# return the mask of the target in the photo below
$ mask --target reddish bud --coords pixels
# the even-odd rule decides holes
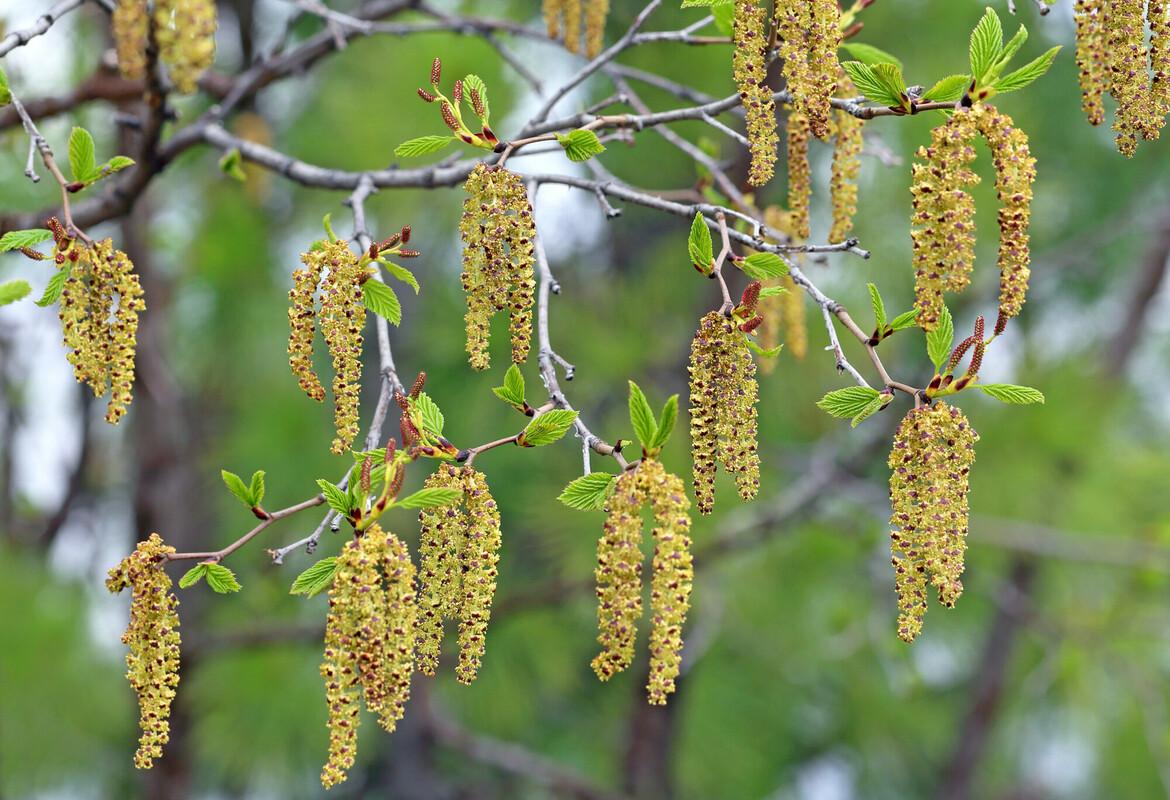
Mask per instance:
[[[408,224],[402,227],[402,228],[399,234],[401,240],[403,244],[408,243],[410,239],[411,233],[411,228]]]
[[[477,115],[482,118],[485,114],[486,110],[481,95],[476,89],[472,88],[469,92],[470,101],[473,108]]]
[[[458,134],[461,129],[450,104],[444,101],[441,106],[441,116],[445,124],[454,132]]]
[[[403,249],[398,252],[399,256],[403,258],[412,258],[417,257],[421,255],[420,251],[409,249]]]
[[[391,437],[387,442],[385,452],[384,463],[389,464],[393,459],[397,446],[397,440]]]
[[[750,311],[754,311],[757,305],[759,299],[762,283],[757,280],[748,284],[741,297],[741,306]]]
[[[1001,334],[1005,331],[1008,319],[1002,312],[998,316],[994,330],[994,334],[997,336]]]
[[[463,82],[461,79],[457,79],[453,85],[452,94],[453,101],[457,103],[462,102],[463,98]]]
[[[975,322],[975,336],[977,340],[975,346],[971,361],[967,370],[967,374],[971,376],[977,375],[983,359],[986,344],[983,338],[984,332],[984,318],[980,315]]]
[[[763,317],[757,315],[757,316],[738,326],[740,331],[746,333],[750,333],[759,327],[764,321]]]
[[[430,79],[432,84],[434,85],[439,83],[441,78],[441,60],[437,56],[433,61],[431,68]]]
[[[367,456],[362,463],[360,477],[360,486],[362,490],[367,493],[370,491],[371,483],[372,459]]]
[[[396,391],[393,398],[403,412],[409,411],[409,404],[405,396],[400,392]]]
[[[20,248],[20,252],[30,259],[37,260],[45,260],[49,257],[27,246]]]
[[[400,468],[396,470],[389,487],[391,496],[397,496],[401,489],[405,474],[405,469]]]
[[[398,244],[401,239],[401,233],[396,233],[379,243],[379,250],[387,250]]]
[[[368,254],[369,258],[374,259],[378,257],[379,250],[379,246],[375,243],[371,243],[371,244],[368,250]]]
[[[481,136],[490,143],[497,144],[499,141],[493,131],[486,125],[484,125],[481,130]]]
[[[946,371],[948,373],[953,373],[962,358],[975,343],[975,337],[969,336],[960,342],[958,346],[953,349]]]
[[[412,447],[419,438],[419,433],[407,414],[403,414],[400,418],[400,431],[404,446],[408,448]]]
[[[425,371],[420,371],[412,385],[409,395],[411,399],[417,398],[422,391],[426,380],[426,375]]]
[[[417,88],[417,92],[419,97],[423,100],[428,103],[433,103],[437,99],[436,96],[427,91],[422,88]]]

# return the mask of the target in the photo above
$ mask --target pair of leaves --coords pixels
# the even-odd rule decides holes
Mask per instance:
[[[578,129],[565,134],[556,134],[556,138],[571,162],[584,162],[606,150],[600,141],[597,135],[591,130]]]
[[[916,309],[899,314],[892,321],[888,320],[883,300],[875,284],[869,282],[867,286],[870,296],[875,319],[875,329],[880,337],[888,336],[894,332],[913,327],[918,313]]]
[[[782,277],[788,274],[788,266],[778,255],[766,252],[756,252],[737,262],[740,268],[747,276],[756,280],[767,280]]]
[[[519,367],[513,362],[506,372],[503,385],[492,389],[493,393],[499,398],[519,411],[524,412],[526,404],[525,389],[525,381]]]
[[[115,156],[101,165],[96,164],[95,145],[92,136],[85,128],[73,127],[68,144],[70,168],[74,182],[81,185],[77,188],[83,188],[133,165],[134,160],[124,156]]]
[[[836,418],[851,418],[851,426],[855,427],[861,422],[890,403],[893,397],[892,393],[881,392],[870,387],[860,386],[853,386],[830,392],[817,402],[817,406]]]
[[[259,507],[264,496],[265,490],[265,471],[259,470],[253,473],[250,483],[246,485],[239,475],[226,470],[221,470],[221,476],[229,491],[241,501],[249,510]]]
[[[1028,38],[1027,29],[1021,26],[1013,37],[1004,44],[1002,24],[994,8],[988,7],[971,35],[969,46],[970,67],[977,88],[986,92],[983,96],[989,97],[996,93],[1004,93],[1022,89],[1046,73],[1051,66],[1060,46],[1053,47],[1037,58],[1012,72],[1003,76],[1003,71]]]
[[[618,476],[603,472],[597,472],[584,475],[569,483],[558,497],[559,501],[571,508],[578,510],[602,510],[612,491]]]
[[[236,592],[242,588],[232,571],[222,564],[211,562],[199,563],[183,575],[179,581],[179,587],[185,589],[204,579],[209,587],[214,591],[221,594]]]
[[[692,264],[703,274],[710,274],[713,268],[714,256],[712,237],[705,220],[701,213],[696,213],[691,228],[688,240],[688,251]]]
[[[574,410],[558,409],[552,409],[537,416],[531,421],[517,439],[517,445],[525,447],[533,447],[551,444],[561,439],[574,424],[578,416],[578,412]]]
[[[848,61],[840,64],[853,82],[866,98],[885,106],[909,112],[909,96],[900,64],[885,62],[874,64],[868,64],[861,61]]]
[[[649,455],[656,455],[667,442],[677,422],[678,410],[678,394],[672,395],[666,402],[656,421],[649,403],[643,392],[635,382],[629,380],[629,412],[632,425],[644,451]]]

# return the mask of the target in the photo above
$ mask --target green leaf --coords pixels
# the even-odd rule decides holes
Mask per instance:
[[[399,325],[401,321],[402,309],[396,294],[393,289],[381,281],[375,279],[371,279],[362,284],[363,303],[368,310],[382,317],[395,325]]]
[[[252,506],[259,506],[265,494],[265,471],[259,470],[252,474],[249,491]]]
[[[241,587],[232,571],[224,565],[217,563],[207,564],[206,579],[208,586],[218,593],[224,594],[239,591]]]
[[[678,395],[676,394],[670,397],[664,406],[659,416],[656,432],[651,443],[651,450],[657,451],[665,446],[677,422],[678,410]]]
[[[602,472],[596,472],[579,477],[568,484],[557,499],[570,508],[586,511],[603,509],[618,476]]]
[[[696,213],[691,228],[688,241],[688,250],[691,261],[703,274],[709,274],[713,268],[714,255],[711,234],[701,213]]]
[[[11,101],[11,94],[6,74],[2,68],[0,68],[0,106],[8,105]]]
[[[779,286],[772,286],[768,287],[763,287],[760,292],[760,296],[761,298],[781,295],[787,293],[788,291],[785,287]]]
[[[429,135],[409,140],[398,145],[394,151],[395,156],[406,158],[425,156],[442,150],[457,138],[453,136]]]
[[[318,561],[299,574],[290,588],[290,594],[312,597],[331,586],[337,569],[337,557],[329,556]]]
[[[554,409],[541,414],[532,420],[521,435],[517,443],[522,446],[531,447],[547,445],[557,441],[563,437],[573,425],[578,415],[577,411]]]
[[[1060,46],[1055,46],[1036,59],[995,81],[993,88],[999,93],[1006,93],[1024,88],[1042,76],[1048,71],[1061,48]]]
[[[404,498],[395,501],[394,506],[399,508],[412,509],[432,508],[449,505],[462,498],[462,490],[446,487],[429,487],[420,490]]]
[[[484,109],[484,113],[480,118],[485,125],[488,125],[490,121],[490,106],[488,98],[487,88],[483,80],[478,75],[472,74],[468,74],[463,80],[465,90],[464,94],[470,106],[470,98],[471,90],[474,89],[480,96]]]
[[[903,330],[915,326],[918,313],[918,309],[912,309],[897,316],[890,322],[890,326],[893,331]]]
[[[816,405],[831,415],[840,418],[850,418],[858,415],[865,411],[874,400],[880,398],[880,394],[876,389],[860,386],[853,386],[829,392]]]
[[[343,515],[348,516],[352,508],[349,497],[346,491],[324,479],[318,479],[316,484],[320,487],[321,492],[330,508],[335,511]]]
[[[69,150],[69,159],[73,180],[79,182],[88,182],[96,171],[94,141],[91,135],[86,129],[79,127],[73,127],[68,144]]]
[[[46,307],[57,301],[62,293],[65,282],[68,278],[69,270],[62,267],[49,280],[42,296],[39,300],[35,301],[37,306]]]
[[[28,229],[24,230],[9,231],[0,237],[0,252],[14,250],[33,246],[52,238],[52,233],[45,229]]]
[[[758,252],[750,255],[737,263],[741,270],[750,277],[757,280],[766,280],[781,277],[788,273],[787,264],[776,254],[764,252]]]
[[[852,417],[851,422],[851,427],[856,428],[863,421],[886,406],[893,398],[892,394],[879,393],[877,397],[872,398],[868,404]]]
[[[188,588],[204,578],[207,572],[208,564],[201,563],[193,567],[184,574],[178,582],[179,588],[184,589]]]
[[[892,96],[897,97],[897,105],[903,105],[908,94],[906,84],[900,65],[889,63],[882,63],[871,66],[871,68],[875,76],[884,83]]]
[[[323,228],[330,242],[335,242],[339,240],[333,229],[331,222],[331,213],[326,213],[322,219]]]
[[[638,385],[632,379],[629,383],[629,393],[628,404],[631,423],[640,442],[647,451],[651,450],[657,433],[657,425],[651,408],[644,394]]]
[[[580,129],[571,131],[567,134],[556,134],[557,140],[561,145],[570,161],[577,162],[584,162],[606,150],[594,131]]]
[[[952,350],[954,335],[953,321],[949,309],[943,304],[938,322],[934,330],[927,332],[926,337],[928,355],[937,371],[941,371],[944,364],[946,364]]]
[[[951,102],[958,101],[970,85],[972,76],[966,75],[951,75],[941,79],[923,95],[923,101],[940,102]]]
[[[1035,388],[1010,384],[976,384],[976,387],[989,396],[1008,404],[1042,404],[1046,401],[1043,393]]]
[[[735,7],[732,2],[722,2],[711,7],[711,13],[714,18],[714,24],[716,28],[722,35],[730,37],[733,33]]]
[[[445,419],[443,414],[438,405],[423,391],[418,396],[410,401],[411,407],[418,412],[423,428],[436,436],[442,436]]]
[[[850,42],[841,44],[841,48],[857,61],[870,66],[882,63],[894,64],[901,70],[903,66],[900,60],[887,52],[868,44],[857,42]]]
[[[894,107],[900,107],[903,103],[903,98],[897,93],[892,90],[884,78],[874,71],[873,67],[858,61],[848,61],[841,64],[853,82],[867,99],[885,106]]]
[[[994,76],[998,76],[1007,64],[1021,48],[1028,38],[1028,31],[1022,24],[1012,38],[1002,48],[991,71]]]
[[[1002,25],[998,16],[991,7],[987,7],[985,13],[973,31],[970,39],[969,50],[971,73],[981,85],[986,75],[998,58],[1003,48],[1003,38]]]
[[[240,500],[244,505],[250,509],[256,504],[253,501],[249,487],[245,485],[241,478],[235,473],[225,470],[221,470],[221,476],[224,483],[232,494]]]
[[[505,376],[503,386],[493,388],[493,393],[501,399],[519,409],[523,408],[525,401],[525,382],[519,367],[514,363],[509,366]]]
[[[0,285],[0,306],[6,305],[22,299],[31,293],[31,287],[27,281],[21,280],[13,280]]]
[[[246,180],[246,174],[242,167],[242,157],[240,151],[236,148],[232,148],[225,153],[218,161],[218,166],[221,172],[238,181],[243,182]]]
[[[876,329],[880,331],[886,327],[887,321],[886,313],[883,301],[879,292],[875,284],[871,283],[867,283],[876,323]]]
[[[95,172],[87,179],[87,183],[92,183],[110,176],[127,168],[137,163],[131,158],[124,156],[116,156],[96,168]]]
[[[778,356],[783,349],[784,345],[780,344],[766,349],[762,347],[749,335],[745,334],[744,338],[749,348],[758,355],[765,358],[772,358]]]
[[[417,296],[420,290],[420,286],[415,276],[407,269],[395,263],[381,259],[379,261],[393,277],[411,286]]]

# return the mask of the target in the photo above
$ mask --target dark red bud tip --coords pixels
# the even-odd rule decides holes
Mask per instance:
[[[393,459],[397,446],[397,440],[392,437],[386,443],[384,463],[390,463]]]
[[[80,181],[76,181],[70,183],[65,186],[66,190],[71,193],[75,193],[84,189],[86,184]]]
[[[404,244],[409,242],[411,234],[411,226],[405,224],[402,228],[399,234],[401,240]]]
[[[411,387],[410,394],[410,399],[416,399],[423,390],[427,376],[425,371],[420,371],[417,375],[415,380]]]
[[[482,117],[485,115],[486,107],[483,103],[481,95],[475,88],[469,90],[470,100],[473,108],[478,116]]]
[[[969,385],[971,378],[966,376],[957,381],[954,386],[955,392],[961,391]]]
[[[402,411],[409,411],[409,404],[405,396],[400,392],[396,391],[393,398]]]
[[[940,375],[935,375],[928,386],[927,391],[929,392],[937,390],[941,386],[942,376]]]
[[[433,61],[431,68],[430,79],[432,84],[438,84],[441,79],[441,67],[442,67],[440,58],[436,57]]]
[[[436,96],[427,91],[420,87],[417,90],[418,96],[423,100],[428,103],[433,103],[437,99]]]
[[[749,333],[755,330],[763,323],[764,320],[762,316],[757,316],[739,326],[739,330],[745,333]]]
[[[757,279],[748,284],[741,297],[741,305],[749,311],[754,311],[759,299],[762,284]]]
[[[455,133],[465,137],[466,136],[460,133],[460,126],[455,116],[451,105],[444,101],[441,105],[441,116],[445,124]]]
[[[461,449],[456,455],[454,460],[458,463],[464,463],[469,458],[471,454],[470,450],[466,449]]]
[[[499,141],[495,134],[488,126],[484,125],[481,130],[481,136],[489,142],[492,143],[498,143]]]
[[[462,79],[457,79],[453,85],[452,96],[453,100],[457,103],[463,101],[463,83]]]
[[[258,519],[262,520],[266,520],[270,518],[270,516],[261,506],[256,506],[251,508],[253,515]]]
[[[1009,319],[1001,313],[998,316],[994,330],[994,334],[998,336],[1005,331],[1008,320]]]
[[[374,259],[378,258],[379,247],[377,243],[371,243],[371,244],[368,250],[368,254],[369,258]]]

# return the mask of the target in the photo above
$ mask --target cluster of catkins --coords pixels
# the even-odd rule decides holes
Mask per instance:
[[[506,308],[509,312],[513,363],[523,363],[527,358],[530,345],[535,282],[533,269],[535,228],[532,209],[522,178],[514,172],[480,163],[476,166],[464,184],[467,196],[460,223],[460,231],[464,246],[462,283],[467,299],[468,310],[465,316],[467,341],[466,346],[471,366],[478,370],[488,369],[490,363],[489,346],[491,317]]]
[[[563,39],[566,49],[573,53],[581,52],[582,29],[584,29],[584,53],[590,60],[599,54],[603,46],[605,22],[610,9],[610,0],[543,0],[542,10],[549,37],[555,39]]]
[[[392,732],[404,712],[415,662],[414,646],[416,621],[415,570],[404,543],[375,524],[342,547],[329,597],[329,610],[326,624],[324,658],[320,671],[325,683],[330,737],[328,759],[321,772],[321,782],[327,789],[345,780],[356,756],[361,701],[385,730]]]
[[[324,400],[325,392],[314,370],[312,360],[314,336],[318,317],[316,295],[320,283],[320,327],[332,359],[334,374],[332,385],[336,436],[331,447],[334,454],[344,452],[358,432],[363,335],[366,314],[361,285],[370,275],[344,240],[323,243],[300,256],[304,267],[293,272],[294,285],[289,294],[291,304],[288,314],[290,329],[288,351],[291,370],[308,396],[319,402]]]
[[[138,316],[145,308],[141,286],[128,255],[114,248],[110,239],[87,243],[69,236],[57,219],[51,218],[47,224],[54,237],[53,258],[62,270],[68,270],[60,295],[59,310],[64,342],[69,349],[67,357],[73,368],[76,380],[89,386],[97,397],[110,392],[105,419],[112,424],[118,423],[131,402],[134,379]]]
[[[642,509],[648,502],[654,516],[654,555],[652,561],[650,659],[647,689],[650,704],[663,705],[675,688],[683,643],[681,632],[686,618],[693,581],[689,505],[683,482],[654,459],[645,457],[636,467],[621,474],[607,503],[603,535],[598,544],[598,564],[596,571],[600,654],[591,661],[594,671],[603,682],[632,664],[643,600]]]
[[[118,593],[129,586],[132,590],[129,624],[121,640],[128,646],[126,676],[139,701],[141,736],[134,760],[136,768],[147,769],[162,755],[162,747],[169,741],[169,716],[179,679],[180,652],[179,619],[175,610],[179,602],[172,591],[172,581],[159,563],[176,549],[165,545],[156,532],[146,540],[139,542],[134,552],[109,571],[106,586],[111,593]]]
[[[808,343],[806,312],[803,292],[787,272],[777,283],[784,291],[778,294],[760,295],[755,311],[763,319],[757,331],[760,347],[767,350],[784,343],[787,353],[797,359],[802,359],[807,355]],[[792,241],[797,240],[794,230],[792,214],[777,206],[769,206],[764,211],[764,220],[767,227],[782,234]],[[767,374],[775,370],[776,358],[762,358],[759,364],[760,370]],[[799,262],[800,257],[798,253],[795,257]]]
[[[807,116],[810,132],[819,139],[825,139],[830,134],[830,99],[835,91],[839,69],[837,55],[841,40],[839,0],[775,0],[775,18],[779,40],[779,53],[783,60],[783,72],[792,95],[795,110]]]
[[[456,670],[458,681],[468,685],[476,679],[485,647],[485,637],[496,587],[497,567],[501,542],[500,516],[483,474],[472,467],[445,463],[426,480],[425,488],[451,488],[461,491],[461,498],[450,504],[420,511],[420,582],[417,633],[418,666],[422,673],[433,676],[437,671],[441,649],[444,619],[459,621],[459,660]]]
[[[719,462],[735,480],[742,500],[752,500],[759,489],[760,464],[757,442],[757,409],[758,389],[755,364],[741,326],[719,312],[711,311],[702,318],[692,344],[688,369],[690,380],[690,427],[692,443],[693,483],[698,508],[701,514],[711,514],[713,507],[716,466]],[[760,324],[759,317],[745,325]]]
[[[863,121],[847,111],[835,108],[832,115],[832,132],[834,139],[834,149],[831,169],[830,196],[832,211],[832,224],[829,234],[829,242],[843,242],[853,229],[853,219],[857,211],[858,189],[856,182],[860,174],[861,164],[860,158],[863,148]],[[848,97],[860,93],[842,70],[838,80],[838,94]]]
[[[932,132],[932,144],[917,151],[918,163],[913,164],[913,203],[912,226],[913,264],[915,269],[917,322],[925,330],[934,330],[942,310],[944,291],[959,292],[969,284],[974,258],[975,228],[975,203],[966,188],[979,182],[979,177],[969,166],[976,156],[972,141],[981,134],[992,152],[996,174],[996,187],[1000,205],[998,216],[1000,232],[998,262],[1000,273],[999,314],[995,330],[1001,334],[1010,318],[1016,316],[1023,306],[1030,272],[1029,229],[1032,188],[1036,173],[1026,134],[1006,115],[989,105],[959,111]]]
[[[970,467],[974,460],[974,446],[979,437],[960,410],[940,401],[932,405],[910,410],[899,426],[890,455],[891,547],[899,610],[898,637],[911,643],[921,630],[927,606],[926,597],[929,586],[936,590],[939,601],[946,607],[953,607],[963,588],[961,580],[969,521],[968,496]]]
[[[1077,29],[1076,46],[1082,93],[1082,107],[1091,124],[1098,125],[1104,120],[1103,95],[1109,93],[1118,103],[1113,128],[1117,132],[1116,143],[1121,154],[1132,156],[1136,150],[1138,139],[1153,140],[1158,138],[1170,108],[1170,2],[1160,0],[1077,0],[1074,14]],[[1148,47],[1146,39],[1146,23],[1150,32]]]
[[[765,83],[767,68],[767,14],[754,0],[736,0],[733,27],[733,77],[744,108],[751,155],[748,182],[754,186],[764,186],[773,175],[778,142],[776,112],[771,90]]]
[[[148,48],[153,44],[157,49],[159,57],[166,66],[172,82],[179,93],[190,94],[196,90],[198,79],[211,67],[215,55],[216,5],[214,0],[118,0],[112,15],[112,31],[121,71],[128,78],[143,78],[146,72]]]

